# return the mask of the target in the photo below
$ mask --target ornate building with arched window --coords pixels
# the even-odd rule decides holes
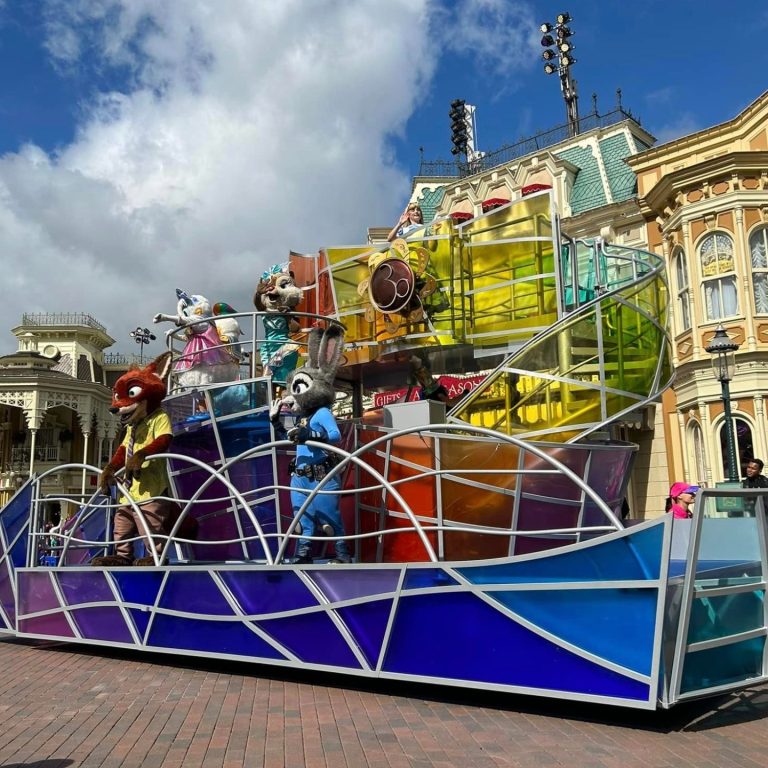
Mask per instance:
[[[724,480],[727,475],[723,403],[720,383],[713,376],[706,347],[720,323],[740,346],[736,354],[736,372],[730,387],[740,473],[747,459],[755,457],[768,461],[766,414],[768,394],[768,91],[728,122],[644,151],[627,160],[637,177],[640,208],[646,220],[648,247],[668,258],[672,297],[672,315],[676,379],[673,389],[664,396],[663,409],[671,478],[709,485]]]

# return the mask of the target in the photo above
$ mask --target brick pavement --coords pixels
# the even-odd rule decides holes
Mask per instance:
[[[668,712],[649,713],[540,699],[349,679],[347,688],[341,688],[337,678],[244,665],[47,643],[27,643],[0,640],[0,766],[7,768],[161,768],[222,768],[300,766],[395,768],[503,768],[521,766],[584,768],[686,768],[762,768],[768,758],[768,685],[734,696],[680,706]]]

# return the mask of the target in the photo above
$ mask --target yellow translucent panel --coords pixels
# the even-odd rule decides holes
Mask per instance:
[[[335,274],[334,266],[350,259],[373,253],[379,250],[369,245],[360,245],[356,246],[332,247],[324,249],[328,263],[332,268]]]
[[[551,325],[557,318],[557,297],[552,242],[518,242],[490,245],[464,249],[470,266],[468,284],[470,292],[467,301],[469,308],[469,332],[475,343],[486,344],[499,341],[501,337],[522,334]],[[477,335],[494,333],[491,338],[477,339]]]
[[[494,210],[483,216],[471,220],[461,229],[462,235],[474,243],[505,239],[533,237],[552,237],[551,204],[551,197],[549,193],[523,198],[508,207]]]

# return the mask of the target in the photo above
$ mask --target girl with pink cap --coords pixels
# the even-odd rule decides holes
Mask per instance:
[[[671,486],[666,511],[672,513],[674,518],[692,518],[693,512],[691,508],[694,503],[696,493],[700,490],[700,486],[692,486],[684,482],[676,482]]]

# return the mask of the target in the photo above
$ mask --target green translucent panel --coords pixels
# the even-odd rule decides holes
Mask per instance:
[[[732,644],[687,654],[685,659],[681,683],[681,693],[696,691],[731,683],[737,683],[762,676],[763,656],[766,640],[764,636]]]

